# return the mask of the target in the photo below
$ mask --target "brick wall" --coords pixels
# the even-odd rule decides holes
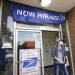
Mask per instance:
[[[75,70],[75,7],[69,11],[67,15],[68,23],[69,30],[70,34],[70,37],[72,49],[72,54],[73,58],[74,68]],[[74,70],[74,72],[75,72],[75,71]]]

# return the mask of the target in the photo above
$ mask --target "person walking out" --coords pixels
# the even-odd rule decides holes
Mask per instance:
[[[54,61],[54,63],[55,75],[59,75],[60,70],[60,68],[63,74],[64,75],[68,75],[68,72],[65,66],[66,61],[67,63],[67,58],[65,57],[67,57],[65,48],[63,40],[58,40],[56,45],[54,46],[52,50],[51,55],[53,57]]]

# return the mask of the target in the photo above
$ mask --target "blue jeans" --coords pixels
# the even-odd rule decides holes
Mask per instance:
[[[66,69],[65,64],[54,64],[55,71],[55,75],[59,75],[60,68],[63,74],[64,75],[69,75],[68,72],[67,67]]]

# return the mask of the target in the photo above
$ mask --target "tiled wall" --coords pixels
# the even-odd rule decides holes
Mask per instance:
[[[70,36],[71,45],[72,49],[72,54],[73,58],[74,68],[75,70],[75,7],[69,11],[67,15],[68,23],[69,30]],[[75,71],[74,70],[74,72],[75,72]]]

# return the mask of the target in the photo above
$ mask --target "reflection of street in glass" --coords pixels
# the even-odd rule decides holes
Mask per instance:
[[[13,53],[12,49],[6,49],[6,62],[13,62]]]

